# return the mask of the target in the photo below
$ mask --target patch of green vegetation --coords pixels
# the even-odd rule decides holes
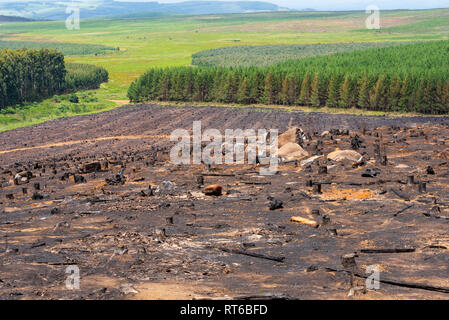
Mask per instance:
[[[96,44],[83,44],[75,43],[53,42],[46,42],[24,41],[10,41],[0,40],[0,49],[34,49],[55,49],[61,52],[65,55],[104,55],[111,51],[119,51],[119,47],[113,47]]]
[[[96,97],[96,92],[92,91],[83,91],[76,94],[78,101],[77,103],[71,102],[72,94],[58,95],[50,99],[21,106],[15,108],[11,107],[0,110],[0,131],[9,130],[26,125],[30,125],[58,118],[105,111],[115,107],[115,103],[110,101],[100,100]]]
[[[373,42],[317,44],[289,45],[273,45],[251,46],[244,46],[228,47],[208,50],[199,52],[192,55],[192,65],[203,66],[220,66],[225,67],[248,66],[264,66],[273,65],[281,62],[320,55],[328,55],[341,52],[345,52],[373,48],[382,48],[396,45],[409,44],[412,42],[403,41],[405,42]]]
[[[108,72],[102,67],[87,64],[71,63],[66,63],[65,65],[67,73],[65,77],[65,90],[70,91],[74,91],[82,89],[95,89],[99,88],[101,84],[108,81]]]
[[[384,32],[401,33],[411,32],[415,33],[419,33],[426,34],[424,33],[445,32],[449,32],[449,15],[445,18],[438,18],[430,20],[422,21],[414,23],[392,27],[387,28],[383,29]]]

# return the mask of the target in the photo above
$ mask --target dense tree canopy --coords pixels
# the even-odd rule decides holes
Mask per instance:
[[[45,49],[37,50],[13,50],[5,49],[0,51],[0,107],[17,104],[27,101],[31,101],[60,92],[64,89],[64,80],[66,73],[64,62],[64,56],[57,51]]]
[[[4,107],[42,99],[58,93],[70,92],[81,89],[89,89],[98,88],[101,83],[108,80],[108,73],[104,68],[88,65],[84,65],[68,64],[67,71],[64,61],[64,56],[56,50],[44,49],[37,50],[33,49],[28,50],[24,49],[16,50],[4,49],[0,51],[0,108]]]
[[[86,64],[67,63],[66,66],[67,73],[65,77],[65,90],[70,92],[83,89],[95,89],[99,88],[100,84],[108,81],[108,72],[104,68],[92,65]]]

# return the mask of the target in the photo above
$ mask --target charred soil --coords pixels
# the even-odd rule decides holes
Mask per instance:
[[[0,133],[0,299],[184,299],[288,296],[297,299],[447,299],[449,295],[448,265],[449,255],[449,117],[376,117],[226,108],[168,107],[140,105],[123,107],[99,114],[60,119]],[[293,126],[301,127],[308,136],[303,148],[311,155],[324,155],[306,165],[292,161],[280,164],[278,173],[272,176],[260,176],[258,165],[177,165],[169,162],[170,132],[179,128],[190,130],[194,120],[201,120],[203,129],[275,128],[282,132]],[[326,160],[326,155],[338,148],[344,150],[355,148],[364,156],[364,163],[358,164]],[[375,291],[349,289],[365,286],[366,267],[376,265],[380,273],[380,288]],[[66,289],[66,267],[77,264],[80,271],[80,290]],[[206,185],[222,185],[221,195],[207,196],[202,191]],[[354,253],[356,265],[350,270],[342,257]],[[298,221],[315,221],[318,225],[292,222],[291,217],[299,217]],[[355,276],[351,287],[351,271]]]

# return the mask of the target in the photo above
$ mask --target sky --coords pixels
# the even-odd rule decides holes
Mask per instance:
[[[259,0],[277,4],[277,5],[294,9],[312,8],[318,10],[363,10],[370,5],[377,5],[381,10],[396,9],[416,9],[439,8],[449,8],[449,0],[312,0]],[[152,0],[162,3],[169,3],[182,2],[187,0]],[[9,2],[22,2],[33,1],[31,0],[0,0],[0,3]],[[53,2],[71,2],[66,0],[40,0],[38,1]],[[121,0],[119,1],[136,2],[143,2],[147,0]],[[89,2],[89,0],[80,0],[84,2]],[[90,0],[93,2],[97,2],[99,0]],[[227,0],[231,2],[235,0]]]

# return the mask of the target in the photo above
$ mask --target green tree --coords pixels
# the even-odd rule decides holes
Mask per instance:
[[[402,82],[400,91],[399,95],[398,104],[398,109],[402,111],[408,111],[412,110],[409,107],[409,80],[407,76],[406,76],[404,80]]]
[[[338,107],[338,103],[340,98],[339,93],[339,85],[338,81],[337,76],[333,75],[329,81],[328,96],[326,104],[328,107],[333,108]]]
[[[444,84],[442,90],[442,97],[441,97],[443,108],[443,113],[448,113],[449,111],[449,82],[448,82]]]
[[[370,84],[367,76],[364,76],[359,83],[359,88],[358,103],[357,103],[360,108],[365,109],[369,109],[369,107],[370,99],[369,101]]]
[[[385,89],[386,91],[385,83],[385,79],[386,79],[385,75],[381,75],[378,79],[371,93],[370,98],[370,109],[373,110],[382,110],[384,106],[383,105],[383,98],[385,95]]]
[[[311,96],[310,87],[310,77],[308,72],[307,72],[304,77],[301,86],[300,94],[298,100],[298,104],[303,105],[309,105],[310,103],[310,94]]]
[[[274,82],[275,82],[273,75],[269,72],[266,76],[265,80],[265,84],[264,95],[266,104],[275,104],[277,101],[277,96],[276,87]]]
[[[424,92],[426,85],[424,80],[421,80],[421,81],[417,83],[417,86],[414,91],[412,97],[414,111],[419,112],[422,110],[422,104],[424,96]]]
[[[239,103],[244,104],[248,104],[250,101],[249,93],[248,84],[247,78],[245,77],[242,82],[238,90],[237,97]]]
[[[317,71],[317,73],[315,73],[311,86],[311,91],[310,102],[313,107],[319,107],[321,106],[321,102],[320,79],[320,75]]]
[[[389,87],[388,88],[388,105],[390,110],[398,110],[399,101],[400,97],[401,87],[402,82],[400,78],[398,77],[394,77],[396,78],[393,78]]]
[[[349,108],[353,107],[353,102],[355,99],[354,95],[353,97],[352,85],[351,81],[348,75],[346,75],[340,89],[340,95],[339,106],[343,108]]]

